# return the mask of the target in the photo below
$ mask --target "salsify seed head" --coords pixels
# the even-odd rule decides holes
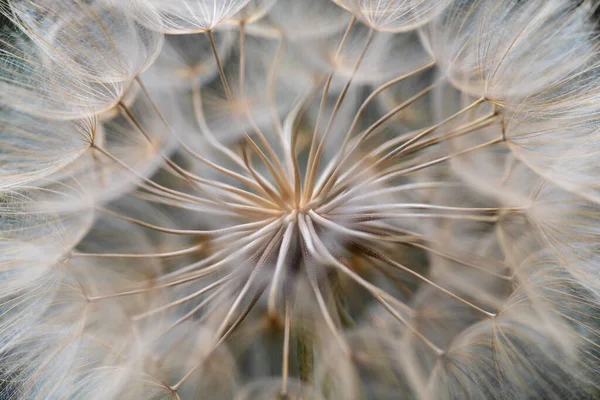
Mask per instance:
[[[443,0],[213,0],[209,1],[101,0],[9,0],[0,10],[10,23],[1,36],[0,61],[0,393],[10,399],[456,399],[595,398],[599,392],[599,222],[597,154],[600,83],[593,1]]]

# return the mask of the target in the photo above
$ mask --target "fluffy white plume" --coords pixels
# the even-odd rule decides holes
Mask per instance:
[[[428,47],[441,67],[445,69],[451,82],[462,90],[476,97],[484,96],[498,104],[509,107],[518,107],[521,101],[530,97],[539,97],[530,103],[540,107],[551,104],[559,95],[561,86],[569,85],[572,79],[587,69],[594,58],[597,45],[595,32],[590,17],[592,9],[587,2],[580,6],[568,1],[554,1],[536,0],[523,2],[515,0],[458,0],[425,29]]]
[[[140,23],[155,31],[173,34],[179,34],[210,31],[223,22],[232,17],[250,3],[250,0],[175,0],[166,2],[161,0],[128,0],[123,3]]]
[[[437,15],[441,13],[454,0],[353,0],[333,0],[338,4],[347,9],[372,29],[390,32],[400,32],[413,30],[428,22]]]

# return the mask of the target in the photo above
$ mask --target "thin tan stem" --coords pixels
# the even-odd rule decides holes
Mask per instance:
[[[365,186],[370,185],[378,186],[400,177],[444,162],[461,155],[489,146],[502,142],[504,140],[500,137],[476,146],[429,161],[411,167],[398,169],[397,167],[384,171],[374,176],[365,179],[362,174],[358,174],[352,179],[359,182],[348,190],[344,192],[342,187],[337,192],[330,194],[330,198],[340,197],[347,198],[351,197],[353,193],[359,190],[363,190]]]
[[[395,261],[375,250],[361,244],[354,242],[352,243],[369,257],[374,258],[403,271],[428,284],[436,289],[458,301],[479,312],[490,318],[494,318],[496,314],[487,311],[446,289],[422,275],[411,269]]]
[[[296,223],[294,216],[292,220],[288,225],[284,234],[277,260],[275,270],[272,281],[268,299],[268,315],[272,317],[276,316],[276,308],[277,290],[279,286],[279,283],[283,276],[284,272],[284,268],[287,258]]]
[[[210,237],[218,236],[234,232],[243,232],[255,229],[258,226],[262,225],[263,221],[242,224],[220,229],[210,230],[185,230],[165,228],[126,216],[104,208],[97,208],[97,210],[103,213],[131,223],[150,229],[161,232],[178,235],[186,235]]]
[[[320,105],[316,120],[309,152],[308,163],[309,166],[313,164],[316,150],[317,150],[318,136],[322,115],[324,111],[327,97],[334,73],[333,69],[328,75],[322,94]],[[352,28],[357,20],[353,15],[350,21],[337,49],[334,59],[336,63]],[[306,186],[308,182],[305,177],[305,182],[304,186],[306,191]],[[303,195],[303,200],[306,201],[307,197]]]
[[[247,169],[251,175],[255,180],[263,189],[266,193],[269,198],[274,202],[283,210],[289,207],[281,197],[279,193],[269,187],[268,183],[257,173],[252,164],[251,156],[248,151],[248,147],[243,145],[242,151],[244,163]]]
[[[314,182],[315,181],[324,148],[333,124],[345,98],[355,75],[360,67],[368,49],[374,37],[376,31],[370,29],[370,31],[364,46],[355,64],[351,74],[338,98],[330,116],[329,120],[322,137],[320,141],[313,160],[309,159],[307,177],[307,184],[305,184],[305,202],[313,196]]]
[[[210,203],[210,201],[165,187],[147,178],[142,174],[136,171],[131,167],[106,150],[94,144],[91,148],[98,151],[118,164],[130,172],[137,177],[142,181],[148,185],[158,190],[169,194],[181,199],[190,200],[188,201],[196,202],[199,204],[205,204]]]
[[[281,228],[271,239],[264,251],[247,280],[242,289],[238,294],[234,302],[217,330],[217,335],[220,336],[225,330],[230,321],[231,318],[236,311],[244,297],[250,289],[256,278],[262,271],[267,261],[272,254],[281,239],[282,234]]]
[[[246,309],[216,343],[206,355],[202,361],[194,366],[174,385],[170,387],[172,391],[177,391],[183,384],[206,360],[231,334],[241,323],[247,316],[253,308],[264,290],[264,288],[256,293],[250,304]]]
[[[247,142],[259,156],[271,174],[279,188],[283,192],[292,192],[286,180],[281,175],[285,176],[285,172],[269,143],[253,121],[252,117],[249,111],[246,114],[267,151],[271,157],[271,161],[262,150],[250,136],[241,123],[240,126]],[[217,50],[212,32],[209,30],[206,32],[209,39],[214,58],[215,58],[219,74],[227,99],[230,109],[235,120],[239,122],[233,104],[233,97]],[[276,162],[274,166],[272,162]]]
[[[239,56],[240,60],[239,61],[239,79],[240,93],[242,97],[245,97],[245,86],[246,64],[246,37],[245,30],[246,24],[244,20],[239,23],[239,37],[240,45]]]
[[[100,258],[169,258],[192,254],[196,253],[203,249],[206,246],[204,244],[200,244],[185,249],[168,252],[158,253],[148,253],[144,254],[142,253],[138,254],[132,253],[128,254],[124,253],[123,254],[111,253],[92,253],[70,252],[70,258],[86,258],[84,257],[93,258],[97,257]]]
[[[282,364],[282,377],[281,396],[285,398],[287,396],[288,390],[289,371],[290,345],[291,316],[291,312],[289,302],[286,302],[285,306],[284,329],[283,357]]]
[[[315,265],[308,249],[306,248],[310,245],[306,242],[308,241],[312,242],[310,235],[306,235],[306,231],[307,231],[303,216],[298,216],[299,224],[302,234],[301,249],[309,282],[314,293],[321,313],[327,326],[338,343],[344,353],[349,354],[350,348],[335,323],[328,309],[324,298],[320,289]]]
[[[231,280],[235,274],[235,271],[218,280],[189,295],[167,304],[137,315],[133,317],[133,321],[138,321],[145,318],[149,317],[158,313],[185,303],[194,299],[208,292],[225,284]]]
[[[312,255],[325,264],[333,265],[350,278],[364,288],[397,319],[409,329],[427,346],[439,356],[445,352],[435,345],[414,327],[391,306],[390,301],[408,311],[412,310],[389,294],[381,289],[365,280],[349,268],[343,263],[339,261],[329,252],[316,233],[313,226],[310,218],[306,215],[306,222],[301,218],[298,219],[301,232],[303,232],[303,236],[307,237],[307,246]]]
[[[364,131],[357,139],[355,143],[337,164],[333,170],[319,186],[317,193],[322,197],[327,195],[337,181],[337,177],[339,173],[339,169],[358,148],[365,141],[382,125],[398,113],[415,102],[435,88],[436,84],[433,84],[396,107],[383,116]]]

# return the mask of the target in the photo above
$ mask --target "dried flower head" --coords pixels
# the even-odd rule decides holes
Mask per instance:
[[[93,0],[11,0],[0,9],[12,25],[2,39],[0,85],[0,320],[0,392],[10,398],[55,399],[452,399],[593,398],[598,395],[599,312],[597,142],[600,86],[598,42],[592,1],[444,0],[207,0]]]

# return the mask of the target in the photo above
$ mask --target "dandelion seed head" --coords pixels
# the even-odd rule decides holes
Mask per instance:
[[[593,8],[589,1],[338,0],[82,1],[11,0],[0,8],[13,27],[2,36],[0,55],[0,341],[0,393],[22,398],[61,399],[322,399],[587,398],[598,390],[598,216],[596,156],[598,76]]]

